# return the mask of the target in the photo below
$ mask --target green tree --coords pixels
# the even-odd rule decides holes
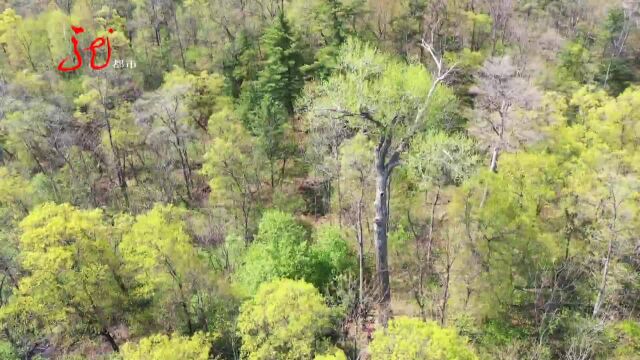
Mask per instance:
[[[259,289],[254,297],[243,304],[241,308],[238,320],[238,330],[242,338],[242,346],[241,350],[244,357],[251,360],[270,359],[276,358],[285,360],[308,359],[323,353],[329,346],[326,338],[331,328],[331,311],[325,304],[322,296],[313,286],[305,282],[286,279],[282,279],[263,284]]]
[[[269,95],[265,95],[255,109],[247,114],[247,119],[245,120],[253,134],[257,137],[258,142],[269,163],[269,167],[271,188],[274,189],[277,183],[281,183],[285,174],[285,169],[288,158],[292,155],[294,145],[289,142],[286,135],[290,135],[287,123],[288,117],[286,111],[283,106]],[[278,170],[278,162],[282,164]]]
[[[37,17],[23,18],[19,15],[11,8],[7,8],[0,15],[0,46],[11,67],[16,70],[24,70],[29,69],[35,72],[49,68],[51,63],[50,43],[46,28],[47,22],[47,13],[41,14]]]
[[[65,131],[61,129],[71,124],[69,114],[54,102],[49,102],[47,96],[46,83],[41,75],[26,70],[17,73],[13,79],[14,87],[5,95],[8,101],[1,112],[5,117],[0,124],[0,131],[4,132],[3,141],[3,153],[10,154],[18,169],[35,173],[39,172],[46,178],[47,186],[51,195],[50,198],[62,201],[63,195],[54,172],[60,167],[67,155],[66,146],[59,138],[66,137]],[[26,92],[34,96],[25,96]]]
[[[151,309],[152,315],[159,323],[169,329],[177,327],[192,335],[196,330],[205,326],[208,307],[207,302],[212,300],[208,293],[214,290],[210,282],[210,275],[186,231],[183,219],[185,211],[172,206],[157,205],[147,213],[137,216],[129,231],[125,234],[119,248],[128,274],[135,280],[136,286],[131,293],[141,302],[151,301],[152,305]]]
[[[321,0],[297,2],[291,3],[287,10],[288,19],[295,25],[296,30],[310,47],[315,50],[313,62],[302,67],[304,73],[318,79],[326,79],[336,67],[338,55],[341,47],[350,35],[355,35],[354,23],[363,9],[363,1]]]
[[[297,37],[285,16],[281,13],[274,19],[274,23],[265,32],[261,40],[264,50],[264,61],[255,81],[248,83],[243,90],[238,111],[245,126],[256,136],[263,151],[269,162],[271,185],[272,190],[285,174],[287,162],[293,152],[293,147],[286,139],[288,117],[293,114],[295,102],[304,84],[301,70],[302,62],[302,55],[297,42]],[[276,169],[278,160],[281,164],[280,169]]]
[[[477,303],[471,299],[471,304],[478,306],[482,314],[493,316],[502,312],[516,316],[515,308],[533,300],[534,294],[514,290],[530,288],[544,269],[552,266],[554,259],[560,256],[559,235],[555,225],[564,215],[555,205],[557,187],[563,174],[555,156],[535,153],[505,154],[501,160],[501,170],[497,174],[486,168],[469,180],[457,195],[449,211],[459,217],[467,233],[467,248],[464,253],[466,266],[465,271],[472,277],[477,274],[477,285],[483,289],[478,294]]]
[[[7,55],[9,51],[8,47],[13,40],[12,37],[15,36],[16,27],[22,24],[22,17],[16,14],[15,10],[11,8],[6,8],[0,15],[0,47],[5,55],[4,59],[9,60]]]
[[[311,251],[316,261],[320,263],[322,267],[326,269],[329,273],[323,276],[326,279],[331,279],[341,274],[345,274],[353,271],[355,267],[355,263],[353,259],[353,252],[343,235],[341,231],[338,227],[325,225],[317,228],[314,234],[314,241],[312,245]],[[318,274],[318,271],[314,271],[314,274]],[[321,279],[318,279],[318,283],[321,283]]]
[[[138,117],[153,124],[153,130],[148,137],[148,141],[152,150],[165,161],[179,164],[186,194],[186,198],[190,201],[193,200],[194,175],[192,171],[193,163],[201,161],[197,155],[200,151],[195,151],[200,143],[196,141],[198,135],[203,135],[196,131],[195,127],[207,126],[208,118],[202,119],[203,115],[211,116],[217,105],[215,97],[205,93],[207,100],[198,99],[198,95],[193,93],[193,90],[206,92],[206,85],[201,83],[209,82],[208,85],[215,86],[215,77],[209,78],[207,74],[196,76],[186,74],[184,70],[176,67],[174,70],[165,74],[163,84],[158,91],[149,94],[136,103]],[[205,102],[209,105],[210,109],[202,108],[205,114],[197,115],[193,113],[193,108],[189,109],[193,100]],[[167,171],[168,182],[173,182],[173,171]],[[195,89],[196,83],[200,83],[199,90]],[[222,86],[220,81],[217,86]]]
[[[606,334],[615,347],[614,353],[615,355],[614,359],[619,360],[632,360],[640,351],[640,323],[632,320],[624,320],[626,321],[621,321],[606,329]]]
[[[5,360],[18,360],[19,358],[16,354],[10,343],[2,341],[0,341],[0,357]]]
[[[224,84],[225,78],[218,74],[210,74],[203,72],[191,80],[192,83],[186,98],[188,113],[195,124],[203,131],[207,133],[209,119],[214,114],[228,107],[231,100],[229,97],[224,95]]]
[[[359,301],[364,301],[364,286],[365,278],[364,274],[365,266],[365,230],[366,218],[369,216],[371,207],[366,204],[366,200],[371,199],[367,195],[373,191],[375,184],[373,166],[373,151],[374,145],[364,134],[359,133],[347,140],[340,150],[340,166],[341,172],[338,185],[338,189],[355,189],[344,194],[338,193],[339,211],[342,212],[343,204],[348,204],[352,213],[350,224],[355,228],[358,247],[359,293]]]
[[[635,73],[632,70],[631,58],[625,52],[625,46],[634,27],[630,24],[633,20],[634,15],[632,9],[621,7],[611,7],[608,12],[607,17],[599,33],[598,42],[603,48],[603,52],[597,79],[602,82],[603,87],[609,91],[612,95],[618,95],[628,87],[635,77]]]
[[[594,71],[594,67],[592,55],[589,49],[580,42],[570,42],[559,56],[560,63],[558,70],[559,81],[561,84],[562,88],[573,90],[581,84],[589,83],[593,79]]]
[[[369,351],[372,360],[416,360],[421,359],[454,360],[474,360],[478,358],[467,344],[466,340],[458,335],[454,329],[440,327],[434,322],[424,322],[418,319],[399,317],[390,321],[388,329],[379,329],[373,335],[373,339],[369,345]]]
[[[0,167],[0,273],[3,279],[0,283],[0,307],[6,305],[6,301],[19,287],[19,281],[22,270],[20,265],[19,234],[18,224],[28,213],[31,206],[35,203],[33,187],[28,181],[6,167]],[[18,334],[19,330],[6,325],[1,327],[9,336],[14,344],[21,350],[31,345],[33,338],[25,334]],[[0,340],[0,354],[5,351],[13,350],[10,343],[7,348]]]
[[[237,281],[250,293],[254,293],[260,284],[277,278],[284,277],[294,279],[306,279],[313,274],[313,263],[309,249],[309,233],[292,215],[278,211],[266,211],[260,222],[257,235],[254,241],[249,247],[243,258],[243,264],[236,274]]]
[[[82,334],[103,336],[117,352],[119,348],[110,331],[111,327],[123,320],[127,289],[122,280],[122,269],[114,251],[114,230],[103,223],[103,212],[98,209],[90,211],[76,209],[68,204],[58,205],[47,203],[34,209],[20,224],[22,232],[20,242],[22,266],[30,274],[20,280],[19,290],[13,297],[9,306],[1,310],[2,323],[18,325],[15,329],[22,329],[23,334],[41,332],[52,334],[60,325],[70,334],[78,332]],[[34,320],[22,322],[30,318]]]
[[[290,214],[272,210],[264,213],[259,225],[257,236],[242,258],[242,265],[235,274],[236,281],[250,294],[254,293],[260,284],[278,278],[302,279],[311,283],[322,290],[339,275],[353,270],[352,252],[339,230],[332,227],[321,227],[315,235],[315,241],[312,241],[310,231]]]
[[[81,90],[75,92],[76,97],[73,101],[76,108],[74,115],[77,121],[84,124],[91,124],[98,127],[101,131],[102,139],[102,145],[99,150],[106,158],[104,162],[111,168],[107,175],[118,185],[122,198],[121,204],[126,208],[130,206],[129,174],[127,170],[133,161],[134,152],[132,148],[138,128],[134,123],[134,118],[131,112],[132,107],[126,100],[126,93],[129,88],[123,84],[125,75],[111,74],[113,76],[104,76],[99,78],[83,77]]]
[[[321,84],[320,89],[310,94],[310,121],[314,121],[312,117],[330,117],[336,121],[345,121],[345,127],[360,131],[376,144],[374,151],[374,164],[376,181],[374,232],[378,288],[380,292],[379,301],[379,320],[384,324],[388,320],[391,295],[388,261],[388,248],[387,244],[389,220],[390,179],[393,172],[401,163],[401,158],[410,146],[412,140],[428,127],[437,127],[453,97],[449,90],[439,84],[451,71],[443,68],[442,60],[436,57],[431,45],[424,43],[425,49],[432,53],[438,69],[437,73],[434,77],[421,65],[404,63],[352,38],[342,49],[337,73]]]
[[[333,350],[328,351],[327,354],[319,355],[314,358],[314,360],[347,360],[347,358],[344,352],[340,349],[337,349]]]
[[[227,45],[222,64],[228,94],[234,98],[239,98],[242,92],[247,88],[248,84],[256,80],[258,71],[258,56],[256,42],[252,37],[248,35],[243,29],[233,41],[233,42]]]
[[[209,185],[211,189],[210,199],[228,211],[234,218],[239,219],[235,224],[247,244],[251,242],[256,226],[256,221],[265,202],[266,193],[264,183],[268,180],[267,163],[264,153],[260,151],[255,151],[259,146],[258,140],[253,137],[237,118],[230,104],[222,110],[214,114],[209,120],[209,132],[213,139],[204,158],[202,173],[209,178]]]
[[[480,161],[475,141],[459,133],[450,134],[440,131],[424,133],[414,139],[413,145],[406,158],[406,173],[410,191],[407,200],[401,199],[409,206],[406,210],[409,214],[408,223],[396,232],[396,239],[402,240],[413,237],[415,241],[415,249],[408,253],[400,250],[407,246],[406,242],[398,242],[400,255],[409,255],[400,257],[401,267],[408,275],[407,281],[413,289],[413,297],[420,308],[422,319],[427,318],[427,309],[429,305],[437,304],[440,321],[445,324],[447,315],[446,310],[450,292],[448,287],[452,281],[452,270],[461,240],[456,232],[456,227],[451,223],[442,223],[439,219],[447,214],[442,206],[447,196],[447,191],[449,187],[463,184],[475,171]],[[430,286],[435,280],[443,286],[442,299],[432,299],[436,296],[431,290]],[[417,209],[411,207],[411,198],[423,199],[422,192],[425,200],[416,202]],[[456,235],[450,236],[451,231]]]
[[[190,360],[205,360],[209,359],[209,340],[207,336],[202,333],[197,333],[190,337],[185,337],[175,334],[170,337],[166,335],[154,335],[141,339],[137,344],[127,343],[122,347],[122,360],[167,360],[171,359]]]
[[[280,13],[276,18],[272,26],[266,30],[261,40],[264,46],[265,60],[263,68],[258,75],[257,86],[256,91],[262,96],[269,95],[275,100],[281,103],[289,114],[293,114],[295,101],[299,94],[303,86],[303,80],[302,73],[300,69],[303,64],[301,51],[300,51],[297,38],[284,14]]]
[[[479,158],[473,140],[460,134],[449,134],[439,131],[425,133],[415,139],[412,149],[407,158],[408,167],[422,188],[428,188],[434,185],[440,187],[452,184],[460,184],[472,174],[479,162]]]

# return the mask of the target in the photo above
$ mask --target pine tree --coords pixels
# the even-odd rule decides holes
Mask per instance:
[[[256,60],[258,56],[256,42],[245,31],[241,31],[233,43],[226,47],[225,56],[223,60],[223,73],[225,77],[228,94],[236,98],[240,97],[241,91],[247,86],[242,86],[256,79],[258,64]]]
[[[312,22],[314,24],[311,31],[320,33],[322,40],[322,47],[318,48],[314,55],[313,63],[304,66],[303,69],[304,74],[317,79],[325,79],[329,77],[337,65],[337,58],[341,47],[346,41],[349,36],[355,35],[355,32],[348,25],[353,23],[353,19],[361,12],[363,4],[361,0],[345,2],[344,0],[327,0],[319,2],[313,9]]]
[[[303,78],[301,70],[301,66],[303,65],[302,54],[298,46],[295,35],[289,23],[281,12],[274,24],[266,30],[262,38],[265,54],[265,62],[264,67],[259,74],[257,90],[261,95],[269,95],[274,99],[283,105],[289,114],[293,114],[294,103],[303,86]]]

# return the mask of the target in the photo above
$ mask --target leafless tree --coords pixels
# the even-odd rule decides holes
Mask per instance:
[[[491,149],[490,171],[497,172],[499,156],[502,151],[510,151],[522,146],[536,138],[535,123],[520,121],[519,110],[526,110],[534,108],[540,100],[539,93],[530,81],[520,76],[520,72],[513,64],[510,57],[506,57],[492,58],[488,59],[476,77],[477,84],[471,91],[476,95],[475,110],[477,121],[472,125],[470,132],[478,138],[484,146]]]

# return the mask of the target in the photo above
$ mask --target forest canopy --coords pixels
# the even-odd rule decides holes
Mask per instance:
[[[201,360],[212,359],[289,360],[498,359],[637,360],[640,356],[640,0],[180,0],[0,0],[0,360]]]

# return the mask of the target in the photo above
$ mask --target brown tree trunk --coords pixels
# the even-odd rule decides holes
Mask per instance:
[[[612,259],[612,255],[614,243],[617,239],[617,233],[618,229],[616,228],[618,209],[618,204],[614,191],[610,189],[610,194],[612,203],[613,217],[612,221],[608,227],[611,234],[608,244],[606,257],[604,260],[604,267],[602,273],[602,277],[601,284],[598,290],[597,298],[593,308],[592,316],[595,318],[598,314],[605,300],[609,269]]]
[[[378,319],[379,323],[386,327],[390,316],[390,303],[391,297],[390,280],[388,266],[388,252],[387,245],[388,239],[387,235],[388,229],[387,227],[388,223],[389,207],[387,190],[390,172],[385,163],[386,152],[381,149],[377,149],[376,154],[376,192],[375,205],[374,238],[376,254],[376,266],[379,290],[378,309]]]
[[[362,304],[364,301],[364,240],[363,231],[362,216],[362,212],[364,197],[364,185],[362,182],[361,187],[361,191],[360,198],[358,203],[357,222],[358,222],[357,227],[358,252],[359,272],[359,304]]]
[[[427,268],[430,266],[432,249],[433,243],[433,237],[435,221],[435,212],[438,205],[439,200],[440,196],[440,187],[438,184],[434,202],[433,202],[431,209],[431,217],[429,226],[428,241],[427,248],[426,263]]]
[[[609,267],[611,259],[613,240],[610,240],[608,246],[607,255],[604,262],[604,266],[601,284],[598,293],[596,301],[594,305],[592,316],[595,317],[597,316],[604,301],[605,294],[606,290],[608,277]]]
[[[497,173],[498,167],[498,160],[500,153],[500,148],[499,146],[495,146],[493,150],[492,155],[490,166],[490,170],[495,173]]]
[[[179,25],[176,12],[177,12],[177,8],[176,8],[172,10],[173,14],[174,20],[176,27],[176,35],[178,42],[181,58],[183,66],[183,69],[186,69],[186,63],[185,59],[183,46],[182,42],[180,38],[180,32]]]
[[[113,137],[113,133],[111,124],[106,103],[106,92],[102,99],[102,102],[104,119],[107,129],[108,134],[109,142],[112,152],[116,166],[116,170],[118,181],[119,186],[125,202],[126,207],[129,208],[128,185],[127,185],[125,168],[126,162],[123,160],[121,164],[120,152],[118,147],[114,145]]]
[[[440,322],[441,326],[444,326],[446,321],[446,315],[449,296],[449,291],[451,272],[452,263],[451,258],[449,253],[450,249],[447,249],[446,262],[447,260],[446,268],[444,288],[443,299],[442,301]]]
[[[112,348],[114,352],[119,352],[119,347],[112,335],[109,332],[106,328],[102,330],[100,334],[101,335],[105,338]]]

